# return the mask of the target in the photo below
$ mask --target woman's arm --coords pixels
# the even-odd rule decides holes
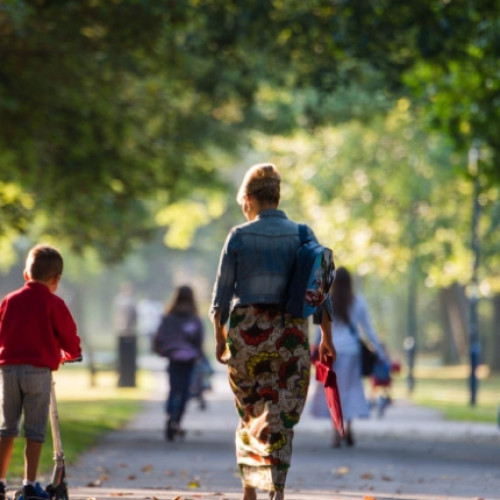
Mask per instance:
[[[321,334],[321,338],[319,346],[319,360],[324,363],[327,363],[331,360],[327,359],[330,357],[332,362],[335,362],[337,355],[336,350],[333,343],[332,334],[332,323],[329,315],[326,309],[323,309],[322,321],[320,325]]]
[[[227,336],[227,332],[225,326],[220,324],[220,317],[221,315],[220,310],[216,310],[212,318],[214,328],[215,344],[215,352],[216,358],[219,362],[223,364],[227,364],[227,358],[226,353],[227,347],[226,342]]]
[[[230,311],[230,305],[235,292],[236,274],[236,258],[235,253],[232,248],[235,243],[234,241],[235,237],[232,230],[226,239],[220,258],[213,290],[209,315],[213,322],[214,316],[218,310],[221,322],[226,323],[228,319]]]

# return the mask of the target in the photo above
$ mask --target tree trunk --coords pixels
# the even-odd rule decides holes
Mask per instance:
[[[440,290],[439,295],[441,306],[444,331],[444,339],[442,349],[443,362],[446,364],[455,364],[463,360],[467,359],[468,355],[467,347],[468,343],[467,339],[468,335],[467,316],[467,299],[465,295],[463,287],[455,283],[449,287]]]
[[[492,346],[489,362],[490,367],[492,371],[496,372],[500,372],[500,292],[494,295],[492,302],[493,302],[493,324],[492,333],[491,348]]]

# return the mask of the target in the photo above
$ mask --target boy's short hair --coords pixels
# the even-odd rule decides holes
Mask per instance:
[[[61,255],[57,249],[47,245],[37,245],[30,250],[26,259],[25,269],[30,279],[41,281],[46,281],[62,274],[63,268],[63,260]]]

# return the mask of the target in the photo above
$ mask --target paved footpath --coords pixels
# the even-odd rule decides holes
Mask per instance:
[[[296,429],[293,459],[287,482],[286,500],[479,500],[500,499],[500,431],[496,425],[445,422],[437,411],[418,407],[407,401],[395,401],[382,420],[377,418],[354,422],[356,445],[351,448],[331,448],[331,429],[329,421],[314,419],[306,411]],[[163,403],[166,389],[165,372],[157,368],[158,391],[144,406],[142,413],[124,429],[107,434],[97,445],[82,456],[78,462],[67,466],[70,500],[142,499],[155,500],[242,500],[241,487],[235,463],[234,447],[235,411],[224,371],[218,371],[214,377],[214,390],[207,395],[208,407],[202,412],[194,401],[190,402],[183,425],[188,433],[183,441],[168,444],[163,437],[164,420]],[[259,492],[258,499],[268,499],[266,492]]]

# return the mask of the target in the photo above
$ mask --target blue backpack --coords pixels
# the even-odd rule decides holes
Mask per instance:
[[[315,313],[326,299],[335,275],[335,269],[332,251],[307,236],[307,225],[299,224],[300,245],[296,252],[294,267],[288,285],[288,295],[285,310],[294,317],[305,318]]]

